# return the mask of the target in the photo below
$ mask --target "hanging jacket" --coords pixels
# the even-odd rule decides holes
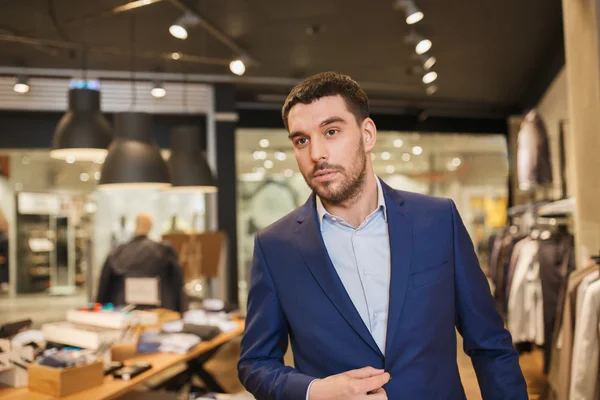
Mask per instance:
[[[518,135],[517,164],[518,180],[520,189],[526,191],[542,187],[548,186],[552,184],[552,170],[550,162],[549,142],[547,132],[543,121],[536,111],[531,111],[525,117],[523,121]]]
[[[129,242],[118,247],[109,254],[102,270],[97,297],[97,301],[101,303],[112,303],[116,305],[125,305],[125,278],[133,278],[151,277],[160,279],[160,291],[161,307],[180,312],[184,312],[183,289],[183,275],[175,252],[172,247],[162,243],[158,243],[145,236],[136,236]]]

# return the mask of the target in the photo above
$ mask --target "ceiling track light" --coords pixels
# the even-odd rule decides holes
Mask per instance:
[[[29,93],[30,87],[28,83],[28,78],[24,75],[18,75],[15,83],[13,89],[16,93],[23,94]]]
[[[397,9],[403,9],[406,14],[406,23],[410,25],[415,24],[419,22],[424,19],[424,14],[416,5],[413,0],[396,0],[394,7]]]
[[[151,93],[154,98],[160,99],[165,97],[167,93],[162,82],[158,81],[157,80],[154,84],[153,88],[151,89]]]
[[[406,43],[415,47],[415,51],[418,55],[422,55],[428,52],[432,47],[432,42],[428,39],[421,35],[415,32],[413,32],[404,38]]]
[[[430,96],[435,94],[438,90],[438,86],[434,84],[428,84],[425,90],[427,94],[428,95]]]
[[[200,22],[200,18],[196,15],[189,12],[187,12],[181,16],[170,26],[169,31],[173,37],[183,40],[187,39],[188,35],[188,30],[196,25]]]
[[[243,56],[231,61],[229,65],[230,71],[236,75],[241,76],[245,73],[246,69],[246,65],[248,64],[248,58],[244,56]]]
[[[438,78],[438,74],[434,71],[430,71],[423,76],[423,83],[425,83],[427,85],[432,84]]]
[[[419,55],[420,60],[425,70],[429,70],[436,64],[437,60],[435,57],[430,54],[426,53],[425,54]]]

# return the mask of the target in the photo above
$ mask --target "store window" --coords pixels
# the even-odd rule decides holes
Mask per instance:
[[[372,153],[375,173],[393,188],[453,199],[476,246],[484,269],[487,265],[487,260],[483,259],[490,235],[505,225],[508,197],[508,161],[506,138],[501,134],[462,134],[379,131],[376,145]],[[304,203],[311,192],[298,170],[292,145],[285,130],[279,129],[238,129],[236,135],[236,159],[238,182],[238,256],[239,298],[243,305],[247,296],[255,233],[282,217]]]
[[[10,249],[5,261],[0,253],[0,273],[2,293],[7,293],[9,285],[13,285],[16,294],[48,293],[62,295],[69,294],[80,295],[83,301],[89,296],[93,298],[103,263],[110,250],[134,237],[136,214],[146,212],[153,216],[154,221],[150,237],[155,240],[161,240],[164,234],[180,232],[203,232],[205,228],[205,194],[198,192],[173,192],[150,189],[96,191],[101,174],[103,160],[85,161],[70,159],[65,161],[52,159],[47,150],[20,150],[16,151],[5,151],[0,158],[8,161],[0,180],[0,208],[7,227],[6,240]],[[164,151],[163,157],[169,158],[169,151]]]

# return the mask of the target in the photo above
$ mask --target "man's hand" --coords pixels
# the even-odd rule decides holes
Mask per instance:
[[[390,374],[386,372],[370,367],[366,367],[360,369],[348,371],[340,374],[331,376],[314,382],[310,388],[309,395],[309,400],[386,400],[387,396],[382,386],[386,384],[390,379]]]

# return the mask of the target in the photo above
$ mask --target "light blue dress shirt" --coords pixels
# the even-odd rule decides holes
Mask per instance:
[[[379,178],[376,178],[378,193],[378,207],[356,228],[342,219],[327,212],[320,198],[316,197],[316,205],[321,231],[328,254],[349,296],[382,353],[385,354],[386,337],[389,302],[389,292],[391,276],[391,260],[385,199]]]

